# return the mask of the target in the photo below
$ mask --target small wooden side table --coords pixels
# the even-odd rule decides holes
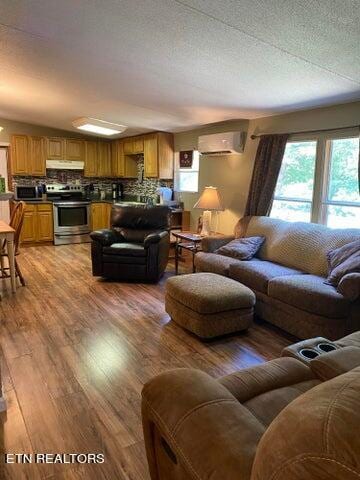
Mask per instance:
[[[192,257],[193,273],[195,272],[195,262],[194,264],[195,254],[201,250],[201,242],[202,238],[200,235],[193,232],[172,232],[172,235],[176,238],[175,249],[175,272],[177,276],[178,270],[179,256],[182,249],[188,250],[192,253]]]

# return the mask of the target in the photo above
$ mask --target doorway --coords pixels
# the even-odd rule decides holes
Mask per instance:
[[[8,191],[8,148],[0,145],[0,176],[5,178],[5,186],[6,186],[5,190]],[[5,201],[0,201],[0,220],[7,222],[5,223],[9,223],[10,219],[10,213],[9,200]]]

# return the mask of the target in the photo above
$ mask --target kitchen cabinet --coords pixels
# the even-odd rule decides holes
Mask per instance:
[[[112,171],[111,150],[111,146],[110,142],[104,142],[100,141],[98,144],[98,177],[112,177]]]
[[[137,161],[136,157],[135,157],[127,155],[124,156],[125,172],[125,178],[137,178],[138,176],[138,172]]]
[[[143,137],[134,137],[133,142],[133,154],[140,154],[144,152],[144,142]]]
[[[48,137],[47,140],[47,159],[52,160],[64,160],[65,158],[65,139],[58,137]]]
[[[27,204],[25,210],[24,214],[24,218],[21,233],[21,238],[20,236],[21,243],[36,243],[36,205]]]
[[[29,151],[30,167],[29,174],[35,176],[46,176],[46,140],[44,137],[40,137],[30,136],[29,139]]]
[[[158,169],[158,144],[157,140],[156,135],[147,135],[144,140],[144,177],[158,177],[159,170]]]
[[[125,175],[125,161],[123,149],[123,142],[120,140],[115,140],[117,141],[113,141],[111,146],[112,148],[112,153],[111,151],[112,159],[112,172],[115,177],[124,177]]]
[[[11,173],[14,175],[22,175],[45,176],[46,172],[46,139],[42,137],[22,135],[11,135]]]
[[[125,143],[121,140],[117,140],[112,143],[112,172],[114,177],[137,178],[138,173],[137,164],[137,158],[132,155],[126,155],[124,150],[125,148]]]
[[[174,158],[173,135],[171,134],[161,132],[159,133],[144,136],[144,177],[167,179],[172,179],[174,174]]]
[[[23,224],[21,232],[21,244],[28,244],[47,242],[53,242],[53,213],[52,204],[26,204]]]
[[[139,136],[137,137],[130,137],[125,139],[124,142],[124,154],[127,155],[133,155],[142,154],[144,151],[144,140],[143,136]]]
[[[96,177],[98,173],[98,141],[85,141],[84,150],[85,148],[84,169],[84,177]]]
[[[79,161],[83,161],[84,159],[84,142],[83,140],[73,139],[64,139],[65,145],[65,159],[68,160]]]
[[[167,133],[161,132],[157,134],[158,150],[158,163],[159,179],[174,179],[174,140],[173,135]]]
[[[123,151],[125,155],[132,155],[133,153],[133,142],[131,138],[127,139],[126,139],[123,144]]]
[[[43,205],[36,205],[37,215],[36,242],[49,242],[53,241],[53,210],[51,204],[45,204]]]
[[[28,143],[28,136],[24,135],[11,135],[11,171],[13,175],[27,175],[29,170]]]
[[[110,219],[112,204],[104,202],[96,202],[91,204],[91,220],[92,230],[106,229],[110,227]]]

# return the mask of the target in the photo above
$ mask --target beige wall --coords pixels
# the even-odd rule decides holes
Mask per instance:
[[[76,138],[90,138],[76,132],[67,131],[40,126],[24,123],[6,119],[0,119],[0,126],[4,128],[0,133],[0,142],[10,142],[10,134],[24,134],[38,136],[56,136]]]
[[[246,165],[244,155],[233,155],[216,157],[208,156],[200,156],[200,163],[199,186],[199,193],[182,193],[182,198],[186,209],[191,211],[191,217],[192,227],[194,229],[198,218],[202,212],[192,208],[195,203],[198,199],[205,186],[216,186],[219,190],[226,208],[224,212],[219,213],[219,225],[218,230],[222,232],[228,231],[235,223],[238,217],[238,204],[244,202],[244,185],[246,187],[249,179],[245,176],[249,174],[250,168]],[[237,120],[208,125],[204,127],[189,131],[175,134],[175,150],[179,151],[183,150],[196,149],[198,144],[198,137],[205,134],[218,133],[229,131],[248,131],[249,120]],[[214,229],[216,226],[216,222],[214,222]]]
[[[236,156],[214,157],[201,157],[200,164],[199,194],[183,194],[183,198],[186,208],[191,210],[192,226],[195,227],[197,219],[201,212],[197,210],[192,210],[193,205],[206,185],[217,186],[221,192],[226,210],[219,214],[219,231],[223,233],[231,233],[238,218],[243,215],[258,142],[250,138],[251,134],[297,132],[307,130],[331,129],[360,125],[360,102],[355,102],[335,106],[301,111],[297,112],[247,121],[227,122],[181,133],[175,134],[175,147],[177,151],[190,148],[196,148],[198,135],[233,130],[248,130],[247,138],[244,153]]]

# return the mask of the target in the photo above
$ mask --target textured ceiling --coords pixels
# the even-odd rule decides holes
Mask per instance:
[[[360,9],[358,0],[220,0],[55,0],[0,0],[0,116],[18,120],[72,130],[71,121],[77,117],[90,116],[130,126],[127,134],[157,129],[175,131],[202,124],[237,118],[254,118],[292,110],[360,99]]]

